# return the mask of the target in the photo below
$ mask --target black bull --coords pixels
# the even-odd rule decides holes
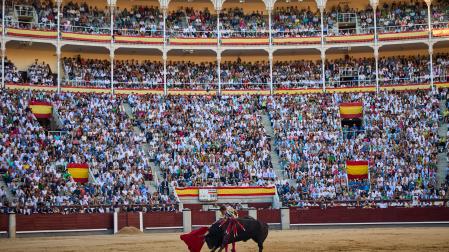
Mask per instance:
[[[245,230],[238,229],[237,235],[235,236],[231,234],[227,243],[228,244],[235,242],[253,240],[257,243],[259,248],[259,252],[263,252],[263,244],[268,235],[268,226],[267,224],[250,217],[243,218],[239,218],[237,219],[244,228]],[[216,222],[210,227],[205,239],[206,243],[211,251],[215,251],[216,249],[220,248],[220,252],[224,247],[223,241],[225,234],[225,225],[220,228],[220,223]]]

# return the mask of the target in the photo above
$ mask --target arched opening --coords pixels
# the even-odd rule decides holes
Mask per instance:
[[[273,54],[274,58],[273,63],[273,89],[299,89],[322,88],[321,73],[321,55],[319,50],[315,49],[286,49],[284,50],[278,50]]]
[[[221,36],[224,38],[253,38],[268,37],[269,35],[268,13],[265,6],[264,2],[257,0],[228,0],[223,3],[223,7],[220,13],[220,18]]]
[[[426,84],[430,83],[430,71],[429,64],[430,62],[428,50],[428,45],[421,43],[413,44],[391,45],[383,46],[379,49],[379,86],[404,85],[409,85]]]
[[[62,86],[88,87],[105,88],[111,88],[111,67],[109,50],[103,47],[89,46],[66,45],[61,48],[61,60],[62,68],[61,75]]]
[[[197,0],[193,1],[177,0],[171,0],[168,8],[167,25],[167,33],[170,38],[217,38],[217,15],[214,6],[210,0]]]
[[[449,41],[444,41],[436,43],[435,42],[433,49],[433,69],[434,83],[448,83],[449,81]]]
[[[315,0],[296,1],[286,0],[279,0],[275,2],[272,18],[272,34],[273,38],[309,37],[321,37],[321,24],[320,13]]]
[[[114,88],[119,89],[154,89],[163,90],[164,86],[163,72],[162,53],[160,50],[152,49],[128,48],[120,48],[115,51],[114,68]]]
[[[114,15],[114,34],[122,36],[141,36],[158,37],[163,36],[163,14],[159,7],[160,5],[159,1],[154,0],[150,1],[144,0],[140,1],[118,0],[116,11]]]
[[[168,52],[167,69],[167,85],[168,89],[183,90],[203,90],[210,91],[218,89],[217,60],[215,51],[209,50],[172,50]]]
[[[256,89],[259,90],[269,89],[270,79],[270,68],[266,51],[262,50],[249,50],[243,51],[227,50],[222,53],[221,64],[221,84],[222,90]]]
[[[340,48],[333,48],[326,51],[325,71],[326,83],[326,88],[356,87],[371,86],[376,86],[375,58],[371,47],[342,47]]]
[[[20,41],[11,41],[6,44],[5,75],[5,83],[24,84],[36,85],[53,86],[57,85],[56,78],[57,80],[56,72],[57,64],[56,53],[54,45],[45,43],[40,43]]]

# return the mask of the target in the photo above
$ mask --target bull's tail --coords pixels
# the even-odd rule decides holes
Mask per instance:
[[[269,228],[267,223],[259,222],[261,227],[262,232],[261,233],[260,241],[263,243],[266,239],[268,235],[268,232]]]

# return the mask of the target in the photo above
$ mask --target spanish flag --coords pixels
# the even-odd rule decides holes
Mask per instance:
[[[86,183],[88,182],[88,178],[89,172],[88,164],[69,163],[67,166],[67,169],[69,173],[74,180],[75,182],[82,183]]]
[[[346,161],[346,163],[347,175],[349,180],[360,179],[367,179],[368,177],[368,172],[369,168],[368,161]]]
[[[50,102],[38,101],[30,101],[29,103],[29,107],[36,118],[51,118],[52,116],[52,105]]]
[[[351,103],[341,103],[340,106],[340,117],[343,118],[347,119],[356,118],[361,118],[363,114],[362,103],[360,102],[353,102]]]

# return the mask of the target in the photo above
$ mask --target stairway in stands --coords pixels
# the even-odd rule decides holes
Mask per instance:
[[[14,196],[7,185],[3,179],[3,175],[4,174],[0,173],[0,188],[4,187],[3,188],[4,192],[6,193],[6,197],[7,199],[10,203],[13,202],[14,198]]]
[[[265,131],[266,132],[270,139],[270,143],[271,149],[270,153],[272,165],[277,177],[280,181],[285,181],[286,177],[280,163],[280,160],[275,143],[275,136],[271,121],[268,115],[267,111],[264,110],[261,114],[262,121]],[[282,206],[282,204],[276,190],[276,195],[274,199],[273,206],[274,208],[278,208]],[[289,180],[289,184],[291,184],[294,182]]]
[[[275,141],[275,137],[273,128],[267,112],[265,110],[261,115],[264,128],[270,139],[271,152],[270,153],[272,165],[277,177],[281,180],[285,180],[285,175],[282,168],[280,164],[280,159],[278,154],[276,150]]]
[[[146,180],[145,183],[148,187],[151,193],[157,191],[158,187],[159,180],[163,178],[161,170],[154,162],[150,162],[149,164],[151,168],[153,176],[153,180],[152,181]],[[131,107],[129,103],[123,103],[123,108],[126,114],[129,118],[134,119],[134,114]],[[145,143],[146,144],[141,144],[141,146],[144,151],[144,153],[148,154],[149,146]],[[140,135],[142,132],[140,128],[136,126],[135,125],[133,130],[136,134]]]
[[[449,150],[445,149],[443,151],[438,153],[438,161],[437,165],[438,171],[438,188],[445,180],[446,175],[449,171],[448,166],[448,162],[447,157],[448,151]],[[448,130],[448,123],[444,122],[445,121],[440,121],[439,125],[438,134],[440,138],[446,137]],[[445,99],[441,100],[440,101],[440,109],[442,115],[446,109],[447,109],[445,101]],[[445,140],[448,141],[448,139]]]

